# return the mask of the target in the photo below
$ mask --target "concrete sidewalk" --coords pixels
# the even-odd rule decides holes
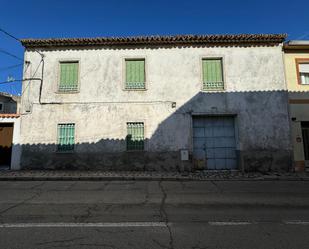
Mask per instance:
[[[249,181],[285,180],[286,181],[309,181],[309,172],[299,173],[274,173],[274,172],[266,174],[258,173],[244,173],[237,171],[200,171],[192,173],[184,172],[148,172],[108,171],[92,171],[46,170],[22,170],[18,171],[0,170],[0,181],[7,181],[13,180],[26,181],[35,180],[40,181],[51,180],[55,181],[68,180],[96,181],[105,180],[151,180],[188,181],[192,180],[197,181],[211,181],[215,180],[222,181],[226,180]]]

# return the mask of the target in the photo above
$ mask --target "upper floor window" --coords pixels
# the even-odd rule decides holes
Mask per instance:
[[[79,69],[79,62],[77,61],[70,61],[68,62],[60,62],[60,81],[58,87],[59,92],[74,92],[78,91],[78,85],[79,79],[78,81]]]
[[[58,124],[58,127],[57,150],[61,152],[69,151],[73,151],[74,150],[75,140],[75,124],[73,123],[67,123],[65,124]]]
[[[0,103],[0,112],[3,112],[4,110],[4,105],[1,101]]]
[[[309,60],[306,62],[299,62],[298,67],[299,73],[298,71],[299,77],[299,82],[300,84],[309,85]]]
[[[202,60],[202,68],[203,86],[203,90],[224,90],[223,68],[222,58],[206,58]]]
[[[145,59],[126,59],[125,62],[125,89],[133,89],[131,90],[138,89],[145,89]]]

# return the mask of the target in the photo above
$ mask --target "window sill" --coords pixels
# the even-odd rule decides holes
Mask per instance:
[[[125,88],[122,90],[127,91],[147,91],[147,89],[145,88],[135,88],[137,89],[131,88]]]
[[[81,92],[78,90],[76,91],[57,91],[54,93],[59,94],[77,94]]]
[[[224,92],[227,90],[223,89],[203,89],[200,91],[205,92]]]
[[[74,154],[75,152],[75,150],[67,151],[60,151],[56,150],[55,153],[58,154]]]

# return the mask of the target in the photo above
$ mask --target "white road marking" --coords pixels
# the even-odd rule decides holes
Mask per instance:
[[[295,220],[297,221],[283,221],[284,224],[291,225],[309,225],[309,221],[305,221],[297,220],[299,221]]]
[[[105,227],[109,228],[118,227],[167,227],[167,224],[164,222],[120,222],[86,223],[64,223],[61,222],[57,223],[0,223],[0,228],[34,228],[38,227],[38,228],[69,227]],[[240,221],[211,221],[207,224],[214,226],[242,226],[247,225],[258,224],[258,222]],[[309,221],[294,220],[288,221],[282,221],[283,224],[290,225],[309,225]]]
[[[208,222],[209,225],[220,226],[232,226],[236,225],[234,226],[239,225],[250,225],[253,223],[251,222],[244,222],[238,221],[240,222],[234,221],[230,221],[232,222],[226,221],[215,221],[211,222]]]
[[[167,227],[166,223],[162,222],[120,222],[118,223],[4,223],[0,224],[0,228],[26,228],[45,227],[47,228],[52,227]]]

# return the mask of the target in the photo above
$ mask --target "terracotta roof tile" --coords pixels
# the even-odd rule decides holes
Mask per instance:
[[[0,118],[18,118],[21,116],[19,114],[11,113],[0,113]]]
[[[23,46],[27,48],[36,47],[52,47],[75,46],[105,46],[138,45],[187,45],[198,44],[203,45],[212,44],[217,45],[250,44],[248,45],[267,44],[274,45],[282,42],[286,39],[286,34],[238,34],[234,35],[186,35],[164,36],[147,36],[125,37],[107,37],[85,38],[63,38],[41,39],[22,39],[21,42]]]

